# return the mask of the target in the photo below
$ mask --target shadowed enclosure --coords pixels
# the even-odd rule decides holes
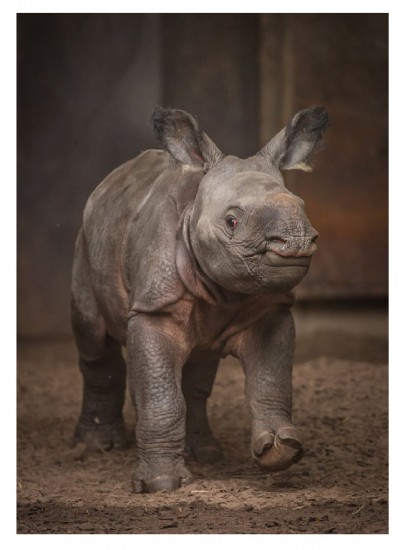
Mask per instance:
[[[308,299],[387,296],[387,15],[372,14],[303,14],[299,15],[207,14],[198,15],[76,14],[23,14],[18,16],[18,331],[20,335],[69,334],[70,271],[75,237],[81,223],[82,210],[89,194],[111,170],[145,149],[157,146],[149,124],[152,109],[159,104],[184,109],[196,115],[201,126],[225,153],[248,157],[278,131],[296,111],[311,105],[326,105],[332,125],[326,138],[326,150],[315,158],[316,170],[311,174],[287,173],[288,186],[305,200],[309,217],[320,234],[319,249],[308,276],[299,288],[299,295]]]
[[[25,14],[17,15],[18,249],[18,531],[26,533],[131,532],[214,533],[387,533],[387,438],[388,154],[388,16],[382,14]],[[325,106],[332,123],[325,137],[325,149],[313,158],[314,172],[291,171],[284,174],[287,187],[304,200],[309,220],[321,236],[308,274],[298,287],[296,364],[294,372],[294,414],[306,437],[307,456],[288,472],[263,476],[251,462],[248,421],[243,396],[243,375],[237,362],[227,358],[219,371],[209,408],[213,431],[222,442],[226,460],[217,468],[191,464],[197,483],[174,494],[132,495],[130,481],[135,453],[134,439],[135,413],[126,398],[125,414],[131,446],[128,451],[77,458],[68,448],[80,408],[81,382],[70,326],[70,283],[74,244],[88,195],[113,169],[147,149],[158,147],[149,119],[156,105],[190,111],[223,153],[246,157],[255,154],[297,111],[313,105]]]

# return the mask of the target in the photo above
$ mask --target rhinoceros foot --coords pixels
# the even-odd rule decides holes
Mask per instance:
[[[91,424],[86,423],[81,420],[77,424],[74,435],[73,444],[76,447],[82,448],[83,452],[87,453],[108,451],[114,449],[125,449],[128,445],[123,419],[119,418],[111,422],[100,424],[93,423]]]
[[[278,429],[276,433],[272,431],[264,431],[252,440],[252,455],[254,460],[260,468],[266,471],[276,471],[285,470],[294,463],[298,462],[303,457],[304,453],[299,433],[293,426],[286,426]]]
[[[187,485],[192,482],[192,476],[188,469],[184,466],[183,459],[176,461],[155,458],[151,463],[140,460],[134,472],[132,480],[134,493],[142,493],[147,492],[151,493],[163,491],[170,492],[176,490],[182,486]]]
[[[185,452],[187,457],[195,459],[199,464],[213,464],[222,460],[224,455],[220,445],[216,439],[209,433],[192,433],[187,435]]]

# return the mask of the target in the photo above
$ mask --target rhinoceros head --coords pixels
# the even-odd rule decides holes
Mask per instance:
[[[316,249],[317,232],[311,225],[305,213],[302,199],[290,192],[285,186],[281,170],[300,169],[309,171],[309,158],[321,143],[323,134],[328,125],[328,116],[323,107],[313,107],[301,111],[255,155],[246,159],[224,155],[205,133],[200,130],[194,118],[182,110],[157,108],[153,115],[154,127],[165,147],[177,161],[187,167],[204,171],[190,214],[189,229],[189,238],[191,250],[204,273],[214,282],[231,291],[250,293],[269,291],[284,291],[293,288],[308,271],[311,258]]]

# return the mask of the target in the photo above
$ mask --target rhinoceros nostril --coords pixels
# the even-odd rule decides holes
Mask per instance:
[[[279,254],[283,254],[289,246],[289,241],[286,239],[278,237],[272,237],[267,239],[267,249],[271,251],[275,252]]]
[[[286,246],[287,244],[287,240],[279,237],[274,237],[267,239],[267,242],[275,246]]]
[[[274,252],[280,256],[297,257],[307,256],[308,257],[313,255],[316,250],[317,246],[315,243],[318,235],[315,231],[315,234],[302,236],[295,236],[287,238],[276,236],[271,237],[267,239],[267,250]]]

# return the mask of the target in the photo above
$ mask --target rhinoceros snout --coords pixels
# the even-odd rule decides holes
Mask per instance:
[[[300,236],[293,236],[281,237],[275,236],[267,238],[267,250],[273,252],[282,257],[311,257],[315,252],[317,248],[316,241],[319,235],[318,232],[312,229],[306,235]]]
[[[305,213],[303,201],[297,197],[286,193],[279,193],[269,197],[260,211],[261,215],[260,219],[263,223],[265,228],[264,233],[266,244],[266,249],[283,257],[311,257],[315,252],[317,248],[316,241],[319,235],[317,231],[313,228]]]

